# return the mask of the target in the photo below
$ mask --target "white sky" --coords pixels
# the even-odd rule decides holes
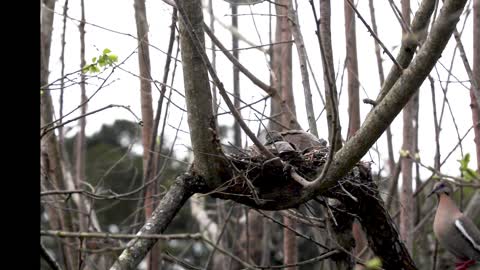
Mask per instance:
[[[140,108],[139,79],[129,73],[138,74],[137,41],[131,37],[136,35],[133,1],[115,0],[85,1],[87,22],[131,35],[127,36],[86,25],[86,58],[88,63],[105,48],[109,48],[122,61],[135,51],[133,55],[120,67],[125,70],[117,69],[107,83],[89,103],[87,110],[91,111],[110,104],[129,105],[137,116],[141,116]],[[360,100],[367,97],[375,99],[380,88],[372,38],[358,18],[356,22],[360,89]],[[461,137],[472,126],[468,78],[457,52],[452,73],[465,85],[455,82],[449,85],[447,96]],[[435,149],[432,101],[429,83],[427,79],[420,90],[420,107],[419,140],[420,156],[425,164],[432,165]],[[147,16],[150,27],[149,39],[151,44],[163,51],[167,51],[172,8],[160,0],[147,0]],[[299,19],[307,51],[322,93],[323,92],[322,69],[312,12],[308,1],[299,0]],[[386,1],[374,1],[379,37],[395,57],[397,53],[401,38],[401,29]],[[332,33],[335,69],[341,69],[337,84],[339,90],[345,54],[343,1],[332,1]],[[251,14],[239,17],[240,32],[249,40],[257,44],[268,44],[268,16],[253,16],[260,35],[255,30]],[[70,73],[79,69],[80,65],[78,22],[67,19],[66,64],[65,73]],[[123,109],[115,108],[87,117],[87,136],[97,132],[102,124],[111,124],[117,119],[135,120],[129,112]],[[269,75],[265,58],[259,50],[251,49],[240,51],[240,61],[263,81],[268,83]],[[50,81],[60,78],[60,48],[62,25],[62,17],[55,14],[50,65]],[[298,118],[303,128],[308,129],[296,48],[293,46],[293,84]],[[442,161],[458,142],[451,115],[446,106],[440,139]],[[230,63],[221,52],[217,52],[217,73],[227,89],[232,91],[232,71]],[[150,47],[152,78],[162,81],[165,59],[165,53]],[[188,131],[187,115],[171,105],[166,129],[171,142],[175,129],[167,125],[178,126],[183,113],[182,130]],[[265,94],[241,74],[242,99],[247,103],[260,98]],[[64,114],[77,107],[80,102],[80,88],[76,85],[65,89]],[[346,80],[348,76],[345,72],[340,103],[340,114],[344,138],[348,126]],[[213,0],[215,15],[225,24],[230,25],[230,6],[222,0]],[[473,20],[469,15],[462,39],[470,64],[472,60],[472,34]],[[400,114],[392,125],[395,157],[397,157],[402,143],[402,118]],[[459,175],[458,161],[461,152],[457,149],[441,169],[445,174]],[[188,154],[189,134],[180,132],[175,148],[177,155]],[[268,2],[249,7],[240,6],[238,14],[268,13]],[[471,153],[471,167],[475,168],[473,129],[462,144],[464,153]],[[455,44],[453,36],[439,61],[447,68],[450,64]],[[231,36],[218,22],[215,26],[216,34],[227,48],[231,48]],[[70,0],[68,15],[80,20],[80,0]],[[431,74],[436,81],[436,93],[437,111],[439,116],[443,97],[435,69]],[[319,113],[323,107],[310,73],[315,114]],[[183,78],[181,65],[178,65],[173,87],[183,94]],[[370,19],[367,0],[358,1],[358,9],[370,25]],[[327,138],[326,120],[324,113],[317,123],[320,137]],[[375,145],[383,158],[387,158],[386,149],[386,139],[384,134]],[[101,83],[97,78],[90,78],[86,96],[92,95]],[[231,125],[234,119],[226,114],[219,118],[219,123]],[[374,150],[369,152],[363,160],[373,160],[378,165],[378,157]],[[386,76],[392,64],[384,53],[383,67]],[[184,106],[183,98],[174,92],[171,99],[179,106]],[[245,109],[242,113],[244,118],[256,120],[253,111]],[[362,121],[372,106],[361,103]],[[446,80],[446,69],[436,64],[441,80]],[[58,106],[59,90],[52,91],[58,117]],[[64,1],[56,1],[56,12],[62,13]],[[157,88],[153,87],[154,111],[159,95]],[[431,173],[421,170],[422,179],[428,177]],[[411,1],[413,11],[417,9],[418,1]],[[252,120],[251,127],[256,132],[258,123]],[[262,112],[264,105],[262,101],[255,107]],[[465,19],[463,14],[457,28],[462,26]],[[110,73],[109,69],[99,76],[104,78]],[[65,120],[78,116],[76,111]],[[240,42],[240,47],[250,47],[246,43]],[[205,22],[210,20],[205,10]],[[210,40],[206,37],[207,47],[210,47]],[[78,79],[78,75],[70,77]]]

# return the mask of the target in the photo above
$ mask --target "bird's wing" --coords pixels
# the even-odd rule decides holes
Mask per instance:
[[[455,220],[455,227],[457,230],[473,249],[480,254],[480,231],[472,221],[467,216],[463,215],[461,217]]]

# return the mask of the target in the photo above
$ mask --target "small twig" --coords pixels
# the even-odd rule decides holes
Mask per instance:
[[[172,240],[201,240],[203,236],[199,233],[187,234],[117,234],[113,233],[93,232],[73,232],[54,230],[40,230],[40,236],[46,236],[66,238],[94,238],[117,239],[162,239],[167,241]]]
[[[204,269],[207,270],[214,255],[225,231],[228,223],[230,219],[233,212],[234,205],[232,205],[229,210],[226,216],[222,227],[219,235],[217,239],[216,238],[216,243],[209,255],[206,263]]]
[[[389,1],[390,5],[394,14],[399,22],[400,25],[403,31],[404,30],[406,32],[410,32],[410,29],[408,25],[405,21],[402,15],[402,13],[396,5],[394,1],[390,0]]]
[[[292,43],[295,41],[293,40],[289,40],[287,41],[282,41],[270,43],[259,45],[252,46],[232,49],[226,49],[226,51],[232,52],[244,50],[257,49],[262,47],[279,45],[283,44]],[[214,51],[224,51],[221,49],[214,49]],[[208,47],[207,49],[209,49]]]
[[[113,33],[129,37],[134,39],[138,41],[140,39],[139,38],[131,34],[111,29],[92,23],[85,21],[84,23],[93,27],[97,28]],[[69,16],[65,16],[64,14],[59,13],[44,6],[44,7],[41,8],[44,8],[58,15],[63,16],[64,16],[70,20],[75,21],[80,23],[83,21]],[[148,43],[147,45],[152,48],[159,51],[164,54],[167,55],[167,53],[162,50],[154,45]],[[179,61],[180,62],[179,60],[174,58],[175,61]],[[169,0],[164,0],[162,1],[166,2]]]
[[[177,264],[184,268],[191,270],[201,270],[201,268],[197,267],[194,266],[189,263],[188,262],[170,254],[166,249],[165,252],[164,250],[166,258],[167,257]]]
[[[311,92],[309,78],[309,74],[307,68],[307,53],[304,42],[297,15],[298,11],[293,9],[293,4],[290,2],[288,9],[288,20],[295,43],[297,50],[299,60],[302,79],[302,83],[304,90],[305,103],[308,122],[309,126],[309,130],[314,136],[319,137],[316,124]]]
[[[263,212],[263,211],[257,209],[253,209],[256,211],[266,218],[294,233],[298,236],[303,238],[314,243],[319,246],[327,250],[331,250],[328,247],[321,243],[315,240],[310,236],[305,235],[279,221],[272,217],[271,217]]]
[[[324,260],[333,256],[340,253],[340,251],[336,249],[332,250],[327,251],[316,257],[312,258],[292,264],[277,265],[261,266],[257,266],[257,268],[262,269],[285,269],[289,267],[296,267],[310,264]]]
[[[292,111],[281,99],[280,95],[278,94],[278,90],[273,87],[266,84],[259,79],[247,69],[230,53],[228,51],[220,41],[216,37],[211,31],[208,26],[204,23],[204,29],[205,33],[209,36],[213,43],[220,48],[220,49],[224,54],[232,63],[236,67],[248,78],[257,86],[263,90],[268,94],[274,99],[278,101],[281,105],[283,107],[284,111],[288,113],[290,118],[296,123],[298,124],[295,116]]]
[[[459,183],[455,182],[456,185],[463,186],[476,187],[480,187],[480,184],[473,184],[466,182],[466,180],[462,178],[448,175],[444,174],[440,171],[430,166],[428,166],[422,163],[419,158],[415,158],[410,154],[409,154],[405,157],[411,159],[414,163],[418,164],[422,167],[434,173],[441,178],[452,179],[456,181],[461,182]],[[480,181],[480,179],[476,178],[477,181]]]
[[[52,270],[61,270],[61,268],[59,265],[52,256],[48,253],[46,249],[42,243],[40,243],[40,253],[41,257],[45,260]]]
[[[339,182],[338,182],[341,189],[354,201],[358,203],[358,199],[345,189],[342,184],[340,180]]]
[[[463,45],[461,41],[460,34],[457,29],[454,32],[454,37],[456,41],[458,49],[459,49],[460,53],[460,58],[461,58],[465,68],[465,70],[467,74],[473,89],[474,96],[477,103],[477,105],[480,109],[480,95],[479,82],[476,81],[473,75],[473,73],[467,58],[466,55]]]
[[[247,135],[252,141],[267,158],[271,159],[275,157],[264,145],[260,143],[253,132],[249,128],[243,120],[240,114],[226,93],[226,91],[223,85],[219,79],[209,60],[201,43],[196,33],[192,30],[193,28],[189,19],[182,5],[179,4],[179,0],[175,0],[178,10],[182,17],[187,32],[193,45],[201,57],[203,62],[217,87],[218,87],[220,94],[231,111],[235,119]],[[205,29],[206,24],[203,24]]]
[[[40,136],[40,138],[42,138],[48,133],[53,130],[66,125],[67,124],[78,120],[85,117],[102,111],[107,109],[116,107],[123,108],[127,110],[133,114],[137,120],[141,123],[141,121],[130,108],[129,106],[121,105],[111,104],[104,107],[88,113],[82,115],[69,120],[64,122],[59,123],[59,124],[49,128],[46,128],[42,127],[43,131]]]
[[[378,43],[383,49],[384,51],[395,65],[396,65],[399,70],[403,70],[402,66],[397,62],[395,58],[385,46],[381,40],[377,37],[376,33],[372,30],[368,24],[361,15],[350,0],[346,0],[346,1],[348,4],[354,11],[365,26],[372,36]]]

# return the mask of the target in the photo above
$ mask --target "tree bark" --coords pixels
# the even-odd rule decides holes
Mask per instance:
[[[320,17],[319,28],[318,35],[321,37],[320,40],[321,53],[324,55],[322,59],[324,78],[326,102],[327,122],[330,146],[332,145],[335,138],[335,151],[339,150],[342,146],[341,126],[338,111],[338,95],[335,80],[335,72],[333,60],[333,52],[331,38],[331,15],[330,0],[320,0]]]
[[[86,117],[79,118],[79,125],[80,129],[76,141],[76,146],[75,173],[76,171],[75,180],[76,189],[80,189],[83,181],[86,181],[85,176],[86,139],[85,133],[86,123]],[[85,15],[84,0],[81,0],[81,21],[79,26],[80,36],[80,68],[82,68],[86,65],[85,56]],[[81,72],[80,78],[81,96],[80,98],[82,106],[81,109],[81,115],[85,115],[87,111],[85,79],[85,74]],[[83,200],[79,204],[79,223],[81,231],[88,231],[86,219],[87,212],[87,208]]]
[[[357,175],[365,175],[358,162],[398,114],[425,79],[439,58],[453,31],[467,1],[447,0],[444,5],[428,38],[409,67],[405,69],[400,77],[383,99],[372,111],[358,132],[335,155],[330,169],[323,182],[317,182],[313,185],[304,187],[291,179],[276,183],[269,190],[263,191],[259,189],[259,197],[266,200],[259,204],[249,196],[237,196],[247,192],[235,189],[242,185],[228,187],[225,193],[212,193],[213,196],[232,200],[261,209],[274,210],[295,207],[311,199],[315,196],[329,194],[328,189],[336,185],[344,177],[349,180]],[[378,192],[378,187],[374,184],[358,185],[363,188],[353,188],[348,185],[349,181],[344,181],[346,189],[351,191],[360,203],[353,203],[344,198],[342,199],[347,207],[351,207],[360,218],[369,238],[373,250],[382,260],[386,269],[416,269],[407,251],[399,239],[394,225],[387,211],[383,208],[383,204]],[[182,40],[183,55],[184,75],[187,82],[201,71],[206,75],[205,64],[192,65],[193,60],[202,60],[192,56],[193,46],[191,42]],[[221,175],[226,166],[218,167],[212,162],[214,166],[211,171],[194,168],[195,173],[205,177],[205,181],[209,188],[215,187],[215,179],[219,182],[231,180],[230,174]],[[197,35],[203,36],[201,29],[201,9],[198,3],[188,3],[190,8],[181,11],[184,16],[188,14],[189,23]],[[187,106],[189,101],[193,107],[203,105],[211,109],[211,104],[201,99],[193,100],[187,96]],[[274,165],[271,170],[265,170],[260,172],[272,174],[275,179],[282,179],[283,169],[277,170]],[[189,110],[189,123],[193,131],[197,123],[195,118],[200,111]],[[210,146],[215,145],[216,140],[207,140],[212,138],[205,135],[203,145],[207,150],[211,150]],[[200,152],[198,157],[194,146],[195,162],[204,162],[205,152]],[[147,227],[156,226],[160,224],[166,225],[164,220],[158,220],[151,223]],[[206,88],[197,87],[197,93],[211,92],[202,90]],[[241,170],[244,163],[238,162],[234,164]],[[197,68],[197,73],[192,73],[193,66]],[[148,250],[148,247],[143,249],[143,257]],[[183,37],[185,40],[185,27],[183,26]],[[208,86],[208,81],[202,80],[203,84]],[[204,132],[209,125],[203,125]],[[175,0],[180,11],[179,1]],[[158,211],[163,213],[162,205]],[[195,138],[192,134],[192,146]],[[269,193],[264,198],[263,192]],[[142,256],[140,251],[136,257]],[[358,169],[352,169],[356,164]],[[232,194],[228,191],[238,191]],[[302,159],[301,163],[308,162]],[[254,174],[256,171],[247,171]]]
[[[472,111],[472,117],[474,129],[474,140],[476,149],[477,165],[477,172],[480,172],[480,109],[477,101],[477,97],[480,96],[480,26],[480,1],[473,1],[473,54],[472,73],[475,82],[471,82],[471,88],[470,92],[471,102],[470,106]]]
[[[412,232],[414,223],[414,203],[412,183],[412,160],[408,158],[404,158],[402,161],[402,187],[400,195],[400,233],[402,238],[405,242],[407,249],[411,252],[413,248],[413,236]],[[403,110],[403,143],[402,150],[408,152],[413,155],[415,154],[415,129],[417,125],[415,122],[418,104],[418,99],[412,97]],[[410,0],[401,0],[402,8],[402,15],[406,26],[410,27]],[[404,30],[403,33],[404,39],[409,33]],[[418,95],[418,90],[414,95]]]
[[[188,122],[190,129],[190,135],[193,151],[195,157],[194,164],[195,169],[200,175],[205,176],[208,186],[214,189],[222,184],[221,176],[227,166],[221,156],[221,150],[216,132],[214,117],[212,111],[212,101],[208,73],[201,56],[197,51],[187,32],[185,18],[180,15],[180,31],[181,51],[183,67],[186,103],[188,114]],[[203,12],[197,12],[202,10],[201,1],[183,1],[177,0],[177,6],[181,5],[189,17],[187,19],[200,41],[203,48],[205,48],[203,25]]]
[[[347,134],[347,140],[355,135],[355,134],[360,127],[360,112],[359,89],[359,78],[357,53],[356,30],[355,13],[346,0],[344,2],[345,26],[346,54],[346,64],[348,76],[348,110],[349,122]],[[361,226],[357,221],[350,217],[347,216],[343,218],[351,225],[350,231],[351,232],[349,237],[349,228],[345,226],[344,233],[345,242],[348,244],[352,236],[355,241],[353,253],[357,256],[368,244]],[[343,268],[352,268],[353,266],[349,260],[345,260]],[[352,242],[349,246],[353,246]]]
[[[234,65],[233,68],[233,82],[234,104],[235,108],[240,108],[240,86],[239,71],[238,67]],[[234,145],[241,148],[242,143],[241,140],[241,130],[240,125],[236,122],[234,122]],[[232,33],[232,48],[234,57],[239,60],[238,37]],[[232,15],[232,27],[238,29],[238,25],[237,6],[235,5],[231,5]]]
[[[300,64],[300,70],[302,78],[302,83],[304,90],[305,105],[306,109],[307,118],[309,126],[309,132],[318,137],[318,132],[316,123],[316,119],[313,106],[311,90],[310,91],[309,74],[307,68],[307,54],[301,31],[299,22],[298,17],[298,11],[293,9],[293,3],[289,2],[288,15],[290,19],[288,20],[292,33],[297,51]]]
[[[435,7],[436,0],[423,0],[415,14],[415,15],[411,24],[411,30],[413,33],[420,32],[428,28],[429,21]],[[404,68],[408,67],[412,60],[416,50],[418,43],[414,42],[402,42],[401,47],[398,54],[396,58],[397,63]],[[384,98],[402,74],[402,70],[401,70],[395,65],[393,65],[388,75],[376,100],[377,104]],[[404,41],[408,40],[406,37]]]
[[[323,182],[317,182],[309,188],[304,190],[307,194],[326,190],[336,184],[336,179],[343,175],[359,160],[366,154],[370,147],[382,134],[410,99],[416,92],[436,63],[452,34],[461,13],[465,5],[466,0],[460,1],[445,1],[445,2],[435,23],[432,28],[428,37],[415,58],[406,69],[404,69],[401,75],[379,103],[374,107],[365,120],[362,126],[357,132],[335,155],[331,166],[327,173]],[[392,69],[396,69],[395,64]]]
[[[41,62],[40,85],[42,89],[41,98],[41,110],[40,114],[41,122],[41,126],[45,128],[53,122],[53,108],[52,99],[48,87],[49,63],[54,16],[53,10],[55,9],[55,0],[43,0],[41,8],[41,39],[40,44]],[[65,185],[59,155],[59,147],[56,134],[53,132],[43,137],[41,141],[41,146],[42,168],[46,177],[43,177],[44,182],[44,186],[56,189],[65,189]],[[54,201],[52,206],[46,206],[49,216],[49,220],[54,229],[74,231],[72,220],[68,212],[63,212],[66,206],[64,202],[58,201]],[[76,258],[70,245],[75,245],[75,241],[70,239],[66,244],[61,244],[64,264],[66,269],[73,269],[77,266],[76,262]]]
[[[355,13],[345,0],[344,3],[345,23],[346,57],[346,62],[348,77],[348,108],[349,122],[347,140],[353,136],[360,127],[360,115],[359,92],[359,85],[358,62],[357,57],[356,32]]]
[[[275,76],[273,83],[274,88],[277,90],[283,104],[272,104],[270,115],[276,120],[291,129],[301,129],[301,128],[294,118],[296,114],[295,103],[292,88],[292,43],[286,41],[292,40],[292,32],[288,20],[288,7],[292,0],[276,0],[276,5],[275,5],[277,17],[275,32],[275,43],[281,42],[273,47],[273,54],[272,65]],[[269,129],[278,131],[282,130],[282,127],[275,123],[270,121],[269,125]],[[287,106],[292,113],[289,113],[283,110]]]
[[[138,43],[138,56],[140,76],[140,97],[142,121],[143,169],[144,183],[149,182],[153,176],[155,169],[149,165],[154,158],[153,152],[151,152],[151,142],[157,138],[152,138],[153,130],[153,111],[152,104],[151,81],[151,72],[149,51],[148,24],[145,4],[145,0],[134,0],[134,6]],[[155,207],[153,196],[156,192],[156,184],[152,184],[147,186],[144,200],[145,218],[150,218]],[[152,270],[158,269],[160,256],[158,249],[152,249],[147,261],[147,269]]]
[[[272,65],[276,79],[274,82],[274,86],[282,97],[282,101],[290,108],[294,116],[296,117],[294,97],[292,87],[292,43],[284,43],[273,46],[273,61]],[[277,16],[275,32],[275,42],[279,43],[292,40],[292,30],[289,23],[288,14],[288,8],[292,5],[291,0],[276,0],[276,14]],[[296,235],[288,229],[284,227],[283,232],[283,249],[284,255],[283,264],[295,264],[298,260]],[[295,125],[289,115],[281,111],[281,104],[273,104],[277,102],[272,98],[271,116],[280,115],[280,121],[283,125],[292,129],[299,129],[300,127]],[[294,230],[296,227],[296,222],[288,217],[283,217],[283,223]],[[283,129],[271,121],[268,126],[275,127],[274,130],[281,130]],[[287,267],[288,270],[294,270],[298,267]]]
[[[158,234],[162,233],[167,227],[178,212],[188,199],[196,192],[199,185],[194,177],[179,176],[172,185],[148,220],[137,234],[139,235]],[[128,244],[129,247],[123,251],[110,269],[111,270],[127,270],[136,269],[136,267],[143,259],[148,252],[154,245],[158,239],[149,239],[143,238],[141,239],[133,239]]]

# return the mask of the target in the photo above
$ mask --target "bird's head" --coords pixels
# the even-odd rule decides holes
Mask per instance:
[[[441,194],[451,195],[453,192],[452,186],[447,182],[445,181],[438,181],[434,186],[431,192],[429,193],[427,197],[429,197],[434,194],[440,195]]]

